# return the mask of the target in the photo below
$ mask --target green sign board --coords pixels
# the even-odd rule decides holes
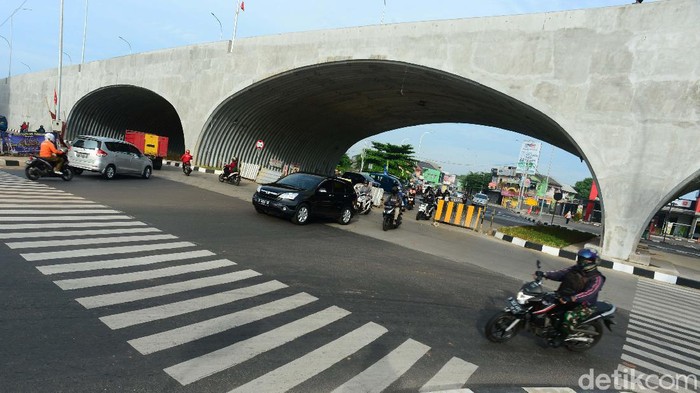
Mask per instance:
[[[428,168],[424,168],[423,173],[424,181],[427,183],[435,184],[440,182],[440,176],[441,172],[437,170]]]

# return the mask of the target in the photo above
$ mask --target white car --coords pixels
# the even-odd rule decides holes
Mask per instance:
[[[480,193],[476,193],[472,198],[472,204],[476,206],[479,206],[484,207],[487,205],[488,201],[488,197],[486,194]]]
[[[87,136],[83,135],[76,138],[72,143],[67,155],[68,160],[75,173],[80,174],[83,170],[101,173],[108,180],[112,179],[118,174],[126,174],[140,176],[146,180],[151,177],[153,165],[150,159],[139,151],[133,144],[117,139],[95,136]]]

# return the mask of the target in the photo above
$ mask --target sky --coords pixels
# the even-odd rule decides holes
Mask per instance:
[[[239,0],[63,0],[63,63],[69,65],[105,59],[137,53],[231,39],[233,35],[235,14]],[[246,0],[244,8],[238,15],[236,39],[294,32],[434,20],[522,14],[625,5],[634,0],[442,0],[438,1],[412,0]],[[466,124],[429,124],[385,132],[359,142],[349,149],[349,155],[358,154],[369,141],[413,145],[417,158],[437,162],[445,172],[457,175],[485,171],[497,166],[516,165],[522,142],[532,140],[523,135],[495,128]],[[0,77],[58,68],[60,0],[2,0],[0,10]],[[538,169],[539,174],[549,175],[561,183],[571,185],[591,175],[586,164],[573,155],[543,142]]]

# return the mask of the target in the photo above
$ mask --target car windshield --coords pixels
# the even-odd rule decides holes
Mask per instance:
[[[306,190],[315,188],[319,184],[323,178],[319,176],[307,174],[296,173],[287,176],[278,180],[275,184],[278,185],[282,185],[286,186],[300,190]]]
[[[475,198],[482,199],[487,199],[487,196],[484,194],[479,193],[475,195]]]

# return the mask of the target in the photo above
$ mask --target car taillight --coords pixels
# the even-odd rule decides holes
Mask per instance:
[[[107,153],[101,149],[97,149],[96,154],[97,157],[103,157],[107,156]]]

